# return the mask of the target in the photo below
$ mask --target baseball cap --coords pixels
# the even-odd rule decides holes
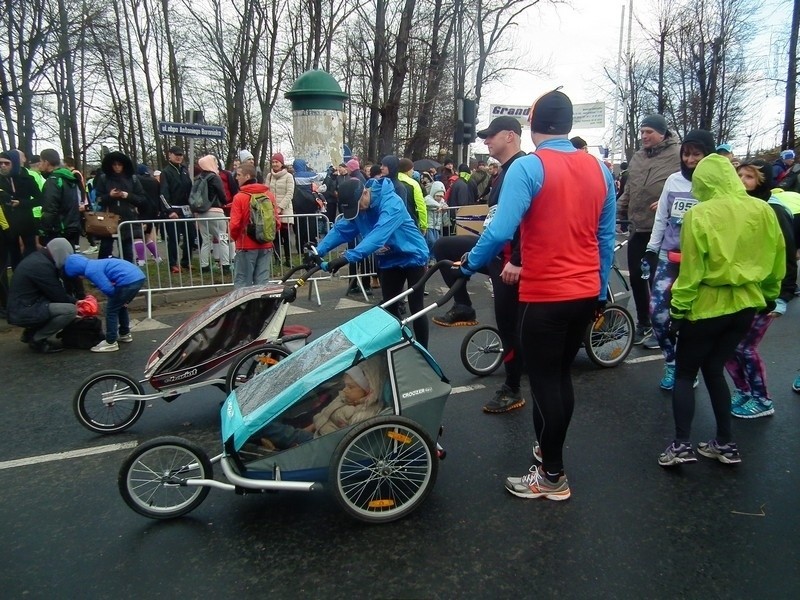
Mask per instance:
[[[359,201],[364,190],[364,186],[358,178],[349,178],[339,184],[338,189],[338,209],[344,219],[351,220],[357,216],[359,211]]]
[[[509,116],[500,116],[493,119],[487,128],[477,132],[477,136],[482,139],[485,139],[498,133],[498,132],[506,130],[521,135],[521,126],[518,120]]]
[[[716,146],[716,152],[720,152],[721,151],[729,153],[733,152],[732,151],[732,146],[727,143],[723,143]]]
[[[177,155],[184,155],[184,151],[182,147],[178,146],[173,146],[169,149],[169,153],[171,153]]]

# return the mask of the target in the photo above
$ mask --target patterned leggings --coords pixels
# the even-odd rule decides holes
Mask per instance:
[[[754,319],[750,328],[746,335],[737,347],[734,356],[726,362],[725,367],[735,386],[740,391],[749,393],[758,399],[764,401],[770,399],[767,389],[766,370],[764,363],[758,351],[758,347],[766,332],[774,319],[766,314],[757,314]]]
[[[655,337],[658,341],[667,364],[675,364],[675,345],[674,340],[669,334],[671,290],[673,284],[678,275],[679,263],[672,263],[664,259],[659,259],[656,269],[654,281],[650,294],[650,303],[649,307],[651,323]]]

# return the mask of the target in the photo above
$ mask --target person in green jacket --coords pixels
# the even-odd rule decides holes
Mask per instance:
[[[658,458],[659,465],[666,467],[697,461],[690,438],[695,402],[693,384],[698,370],[702,370],[716,419],[716,437],[708,442],[698,444],[698,453],[731,465],[742,461],[731,434],[731,395],[724,376],[724,365],[749,329],[758,310],[774,309],[786,268],[785,243],[777,218],[766,202],[755,202],[749,197],[732,164],[723,157],[712,153],[698,164],[692,178],[692,194],[699,202],[685,214],[680,235],[681,261],[679,274],[672,288],[670,332],[678,336],[676,352],[676,375],[672,400],[675,425],[675,439]]]

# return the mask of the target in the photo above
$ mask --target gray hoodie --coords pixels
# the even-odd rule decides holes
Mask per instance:
[[[75,252],[71,243],[64,238],[55,238],[49,242],[46,246],[55,264],[59,269],[63,268],[67,257]]]

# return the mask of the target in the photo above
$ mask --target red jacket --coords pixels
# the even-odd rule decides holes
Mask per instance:
[[[230,224],[230,234],[235,243],[237,250],[273,249],[273,242],[259,243],[246,234],[246,228],[250,221],[250,202],[252,194],[265,193],[272,203],[276,222],[276,232],[279,224],[278,209],[275,197],[266,185],[253,182],[241,186],[240,191],[234,196],[231,207]]]

